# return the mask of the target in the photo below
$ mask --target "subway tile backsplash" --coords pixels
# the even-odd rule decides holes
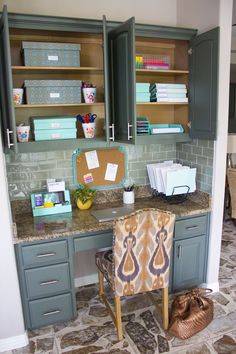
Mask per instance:
[[[136,185],[148,185],[149,181],[146,170],[146,164],[171,159],[192,166],[197,167],[198,171],[197,176],[197,186],[201,191],[211,192],[212,169],[213,159],[213,145],[207,141],[194,140],[192,143],[184,144],[180,143],[176,144],[159,144],[132,146],[126,146],[128,158],[128,164],[129,176],[132,177]],[[72,160],[71,158],[73,151],[66,151],[56,151],[41,153],[35,153],[10,155],[6,155],[7,174],[8,178],[9,190],[11,200],[25,198],[29,198],[31,192],[46,188],[46,178],[61,178],[65,180],[67,188],[74,188],[73,182],[72,165]]]

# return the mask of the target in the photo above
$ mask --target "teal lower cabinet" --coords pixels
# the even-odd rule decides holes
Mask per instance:
[[[22,302],[26,329],[33,329],[52,324],[69,320],[76,316],[76,307],[73,268],[73,247],[72,240],[66,239],[49,240],[34,242],[29,242],[22,244],[16,244],[15,249]]]
[[[171,290],[174,292],[189,289],[199,285],[205,281],[207,256],[209,215],[205,213],[204,215],[178,220],[176,222],[173,246],[172,269],[172,283]]]

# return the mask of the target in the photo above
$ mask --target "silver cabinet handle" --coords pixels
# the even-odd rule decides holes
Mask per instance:
[[[194,225],[192,226],[186,227],[186,230],[193,230],[198,228],[198,225]]]
[[[56,310],[52,311],[43,313],[43,316],[48,316],[60,313],[62,311],[60,310]]]
[[[115,139],[114,134],[114,123],[111,123],[113,124],[108,127],[111,129],[111,133],[112,133],[111,137],[108,138],[112,141],[116,140]]]
[[[50,252],[52,253],[37,254],[37,258],[49,257],[50,256],[54,256],[57,254],[54,252]]]
[[[132,124],[129,124],[128,122],[128,140],[133,139],[131,138],[134,136],[130,135],[130,128],[132,128]]]
[[[180,258],[182,255],[182,249],[181,245],[178,245],[177,253],[177,257]]]
[[[41,282],[40,285],[41,286],[54,284],[59,282],[59,280],[51,280],[49,281]]]
[[[14,146],[14,143],[11,143],[10,138],[10,134],[13,134],[13,131],[8,129],[7,127],[7,144],[9,149],[11,146]]]

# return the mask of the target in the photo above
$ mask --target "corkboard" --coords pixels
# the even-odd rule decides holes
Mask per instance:
[[[127,155],[124,147],[115,147],[113,148],[101,148],[83,149],[79,149],[74,153],[72,157],[73,165],[73,175],[74,183],[78,188],[82,185],[86,185],[93,189],[106,189],[118,187],[121,187],[127,177]],[[93,168],[89,170],[86,157],[86,152],[91,152],[96,151],[99,164],[99,167]],[[107,164],[114,164],[118,166],[116,175],[114,181],[106,180],[105,176],[107,169]],[[92,181],[88,183],[85,183],[85,176],[91,179],[92,174]]]

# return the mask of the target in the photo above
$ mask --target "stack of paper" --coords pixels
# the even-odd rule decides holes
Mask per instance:
[[[165,162],[153,164],[148,164],[147,169],[150,182],[151,188],[157,191],[157,192],[165,194],[166,196],[182,194],[189,192],[190,193],[196,191],[196,168],[191,168],[177,163],[173,163],[173,161],[165,161]]]
[[[188,102],[186,85],[184,84],[176,84],[160,83],[156,83],[150,86],[150,98],[151,102],[179,102],[183,103]]]
[[[136,102],[150,102],[150,94],[149,90],[150,86],[150,83],[136,83]]]

